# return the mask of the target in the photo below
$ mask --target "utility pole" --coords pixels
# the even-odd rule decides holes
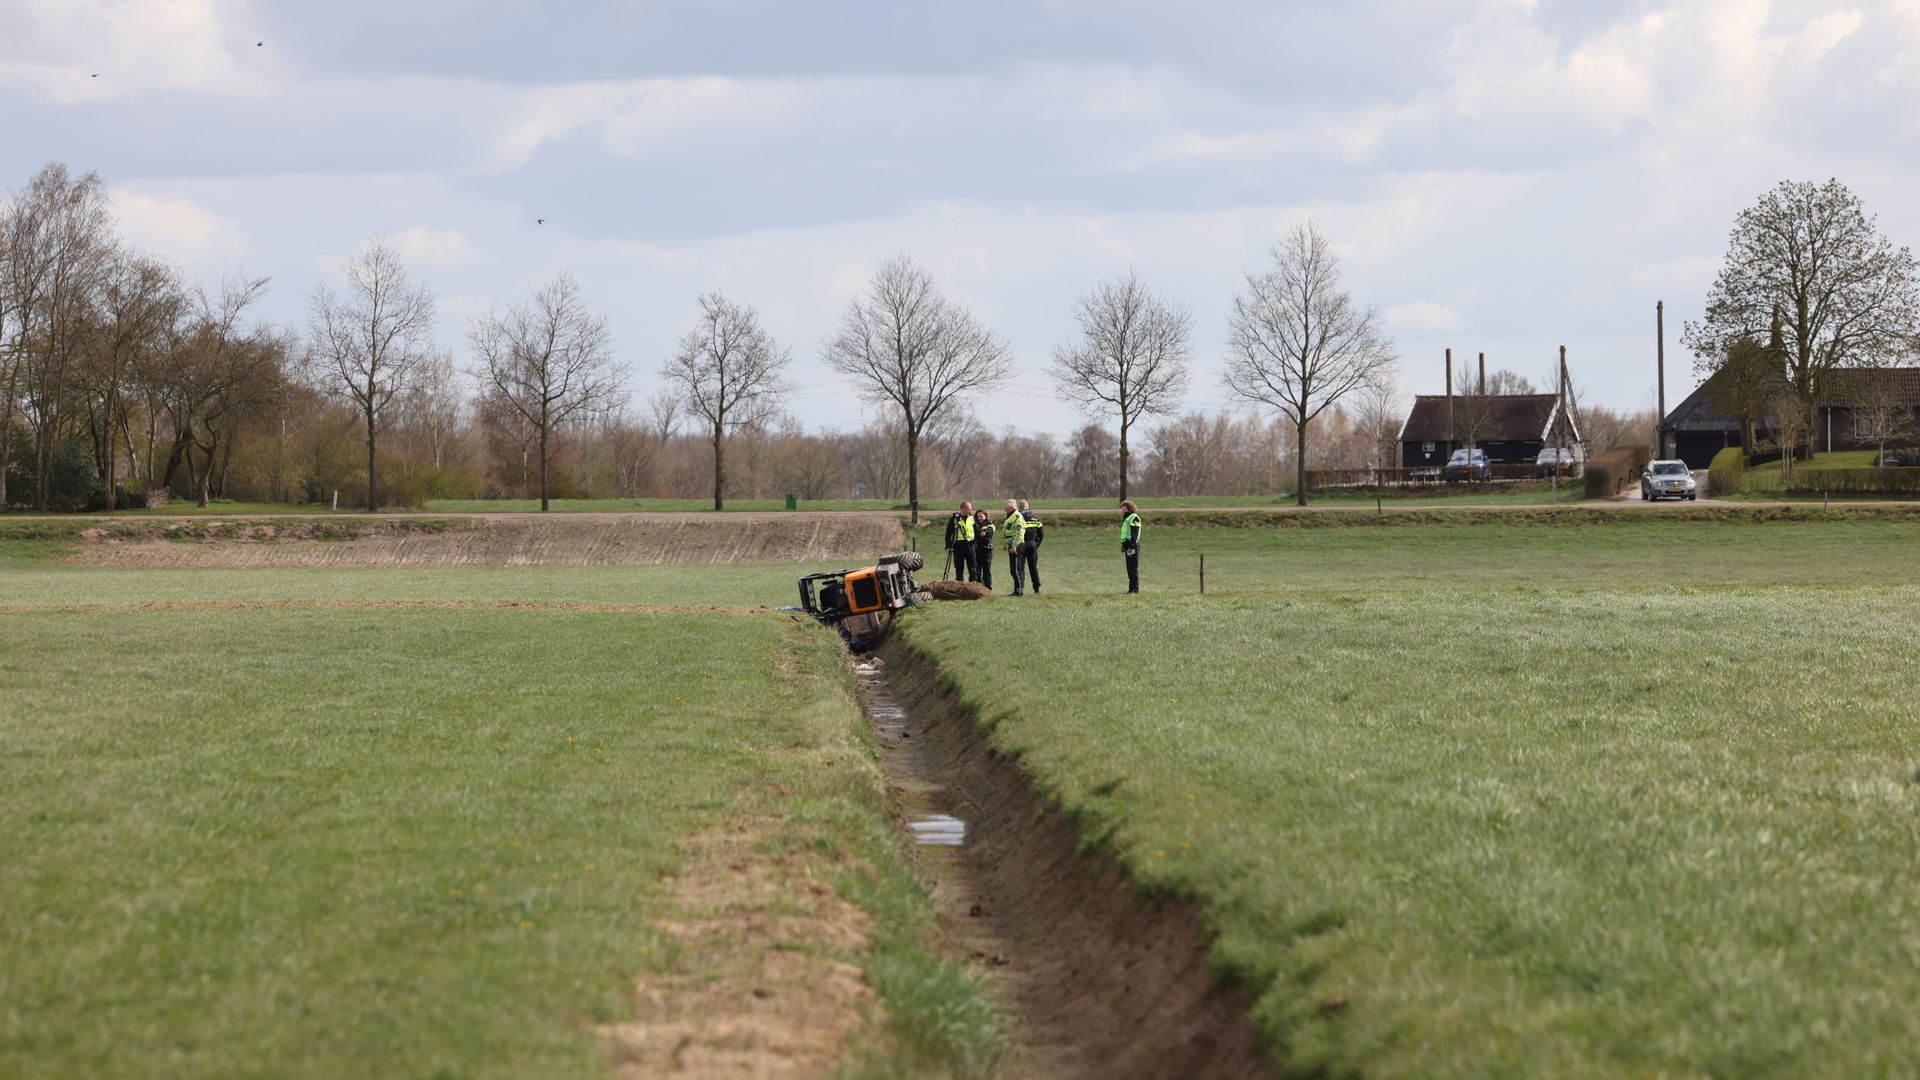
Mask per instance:
[[[1479,396],[1484,398],[1487,392],[1486,387],[1485,359],[1484,352],[1479,352],[1478,357],[1478,366],[1477,391]]]
[[[1566,432],[1568,420],[1566,401],[1567,375],[1566,371],[1565,346],[1561,345],[1559,349],[1559,374],[1557,390],[1558,399],[1557,414],[1556,450],[1552,464],[1552,501],[1557,505],[1558,497],[1558,475],[1566,454]]]
[[[1451,349],[1447,347],[1445,351],[1446,361],[1446,398],[1448,429],[1446,452],[1450,456],[1454,448],[1456,434],[1453,403],[1454,391],[1452,376],[1452,364]]]
[[[1656,346],[1658,393],[1658,407],[1659,413],[1656,426],[1657,440],[1658,445],[1656,457],[1664,459],[1668,456],[1666,433],[1666,424],[1667,412],[1665,404],[1664,369],[1664,321],[1663,317],[1664,301],[1656,301]]]

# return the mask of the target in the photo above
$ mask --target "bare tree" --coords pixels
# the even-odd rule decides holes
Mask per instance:
[[[1480,393],[1479,382],[1471,372],[1462,372],[1457,375],[1453,394],[1452,435],[1462,448],[1469,452],[1468,479],[1475,478],[1471,464],[1472,452],[1486,436],[1494,417],[1498,401],[1491,395]]]
[[[1360,391],[1355,408],[1355,417],[1368,442],[1370,456],[1376,468],[1394,468],[1399,466],[1397,434],[1406,417],[1407,403],[1397,379],[1389,373],[1379,378]]]
[[[992,334],[968,309],[943,297],[931,277],[903,253],[883,263],[871,280],[865,297],[851,301],[838,330],[824,343],[824,357],[831,368],[855,380],[857,390],[870,401],[890,404],[900,411],[907,453],[907,488],[911,522],[918,525],[920,505],[920,441],[927,428],[970,395],[992,388],[1011,376],[1012,363],[1009,345]]]
[[[575,279],[563,272],[551,282],[535,290],[529,303],[511,306],[503,317],[492,312],[475,321],[469,335],[472,347],[485,366],[478,374],[491,388],[498,400],[511,408],[535,431],[538,450],[538,483],[541,511],[549,510],[549,469],[554,428],[575,415],[589,415],[610,405],[623,393],[626,370],[612,359],[606,318],[588,308]]]
[[[239,414],[256,405],[267,404],[278,386],[282,360],[289,349],[264,328],[246,329],[241,325],[246,313],[265,293],[268,280],[235,277],[224,280],[217,295],[196,290],[194,315],[184,341],[176,344],[171,357],[180,412],[175,444],[187,452],[187,461],[201,507],[209,505],[216,487],[215,474],[218,453],[229,445]],[[201,453],[197,465],[191,453],[195,449]]]
[[[175,335],[176,327],[186,308],[186,299],[174,268],[153,259],[121,251],[115,253],[105,268],[96,317],[78,376],[88,436],[93,448],[97,475],[110,510],[114,507],[117,464],[127,412],[124,395],[142,372],[158,366]]]
[[[411,441],[423,444],[424,454],[419,454],[436,469],[445,469],[449,453],[465,423],[466,406],[452,354],[442,349],[428,356],[418,368],[415,378],[399,398],[399,411],[404,431]]]
[[[1791,479],[1795,453],[1810,437],[1813,426],[1813,410],[1810,402],[1789,389],[1780,392],[1773,398],[1769,412],[1770,429],[1781,450],[1780,475],[1784,484]]]
[[[1540,392],[1528,378],[1508,369],[1501,369],[1488,374],[1486,381],[1486,394],[1494,396],[1532,395]]]
[[[1681,339],[1696,354],[1696,367],[1704,377],[1721,368],[1743,343],[1776,342],[1781,371],[1795,397],[1804,403],[1819,399],[1823,379],[1835,369],[1875,365],[1905,350],[1920,322],[1920,273],[1911,254],[1880,235],[1860,200],[1836,178],[1823,184],[1784,182],[1737,216],[1725,261],[1709,293],[1703,321],[1687,323]]]
[[[1296,437],[1296,502],[1307,505],[1306,446],[1309,424],[1326,408],[1393,372],[1397,358],[1376,310],[1357,306],[1343,284],[1337,258],[1327,238],[1310,222],[1297,224],[1271,249],[1272,265],[1263,272],[1246,274],[1246,288],[1232,300],[1225,384],[1234,397],[1278,410],[1293,423]]]
[[[312,349],[333,391],[351,400],[363,423],[367,460],[367,512],[377,511],[377,437],[390,418],[390,406],[409,384],[417,367],[433,354],[431,334],[435,310],[434,296],[424,285],[413,282],[396,249],[382,234],[371,238],[343,267],[347,287],[344,295],[337,295],[324,283],[315,290],[310,303],[310,333]]]
[[[35,439],[35,506],[48,509],[54,451],[74,420],[76,368],[81,361],[101,275],[111,250],[111,222],[105,185],[96,173],[72,176],[64,165],[52,163],[42,168],[15,198],[9,233],[9,278],[18,310],[11,379],[21,410]]]
[[[1191,369],[1191,315],[1183,306],[1171,303],[1150,291],[1131,271],[1124,277],[1101,283],[1076,301],[1074,315],[1081,331],[1078,344],[1056,346],[1048,370],[1060,392],[1089,417],[1113,415],[1118,419],[1119,471],[1119,498],[1128,498],[1130,430],[1141,417],[1171,412],[1188,386]]]
[[[1856,373],[1844,383],[1851,409],[1856,438],[1874,443],[1877,449],[1876,466],[1884,463],[1887,445],[1908,436],[1912,430],[1914,410],[1901,385],[1899,376],[1888,370],[1869,370]]]
[[[704,423],[711,441],[714,468],[713,481],[714,510],[722,510],[726,477],[725,436],[729,430],[761,423],[776,414],[780,396],[789,388],[781,373],[790,361],[790,350],[780,346],[763,327],[755,310],[716,293],[699,296],[700,318],[682,338],[675,354],[662,366],[661,373],[677,390],[684,409]]]

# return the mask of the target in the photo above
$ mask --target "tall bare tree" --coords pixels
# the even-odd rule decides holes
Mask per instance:
[[[248,409],[269,404],[278,387],[288,348],[264,328],[243,326],[246,314],[264,294],[268,283],[266,278],[229,277],[222,282],[217,294],[198,289],[195,296],[195,313],[184,341],[176,344],[172,360],[176,373],[181,422],[176,437],[185,441],[189,471],[194,480],[199,505],[207,506],[218,486],[216,475],[221,451],[229,451],[236,426]]]
[[[143,373],[158,368],[176,334],[177,325],[186,309],[186,298],[174,269],[161,261],[124,251],[115,252],[106,266],[98,298],[98,308],[78,377],[88,436],[92,445],[100,487],[113,509],[118,456],[127,417],[125,394]]]
[[[35,443],[35,506],[48,509],[54,451],[74,421],[77,404],[73,390],[103,270],[111,253],[112,225],[104,183],[96,173],[73,176],[62,163],[49,163],[34,176],[25,190],[16,195],[10,235],[10,282],[15,291],[12,303],[19,306],[12,379]]]
[[[1686,323],[1681,340],[1695,353],[1697,370],[1705,377],[1717,370],[1745,343],[1777,341],[1781,371],[1793,394],[1804,403],[1818,399],[1826,375],[1840,368],[1878,365],[1906,350],[1920,321],[1920,273],[1908,248],[1896,248],[1880,234],[1860,199],[1836,178],[1823,184],[1785,181],[1737,216],[1724,263],[1710,291],[1702,321]]]
[[[722,510],[726,479],[725,439],[729,431],[762,423],[776,414],[780,397],[789,387],[781,374],[790,361],[790,350],[780,346],[761,324],[757,312],[716,292],[698,297],[699,315],[693,327],[683,336],[675,353],[662,365],[661,374],[675,388],[683,409],[702,422],[710,439],[713,458],[713,509]]]
[[[1013,373],[1010,346],[990,332],[970,310],[945,298],[929,275],[902,253],[884,262],[871,279],[865,296],[851,301],[839,327],[824,344],[824,358],[830,367],[854,380],[858,392],[871,401],[899,409],[906,444],[908,493],[911,522],[919,523],[920,440],[930,425],[956,406],[964,408],[968,395],[981,393],[1005,381]]]
[[[1292,422],[1296,439],[1296,502],[1307,505],[1306,448],[1309,425],[1325,409],[1393,372],[1397,358],[1376,310],[1358,306],[1346,289],[1332,245],[1312,222],[1297,223],[1271,250],[1272,264],[1262,272],[1246,274],[1246,288],[1232,300],[1225,384],[1234,397],[1278,410]]]
[[[415,457],[438,469],[446,467],[450,450],[466,420],[466,403],[452,354],[442,349],[430,355],[418,368],[415,378],[399,399],[400,422]]]
[[[1141,417],[1171,412],[1188,386],[1191,369],[1191,313],[1153,293],[1131,271],[1124,277],[1101,283],[1078,299],[1073,313],[1080,329],[1080,342],[1055,347],[1048,370],[1060,392],[1089,417],[1114,416],[1118,420],[1119,498],[1128,498],[1130,430]]]
[[[1360,391],[1354,410],[1355,419],[1368,441],[1371,460],[1377,468],[1397,468],[1400,461],[1396,436],[1406,416],[1406,400],[1397,379],[1388,374],[1381,377]]]
[[[1465,475],[1470,479],[1476,479],[1471,463],[1472,453],[1486,437],[1494,417],[1498,403],[1494,395],[1481,392],[1481,383],[1473,373],[1462,371],[1456,376],[1452,407],[1452,437],[1459,443],[1459,447],[1469,452],[1469,465]]]
[[[431,337],[436,301],[427,286],[413,282],[396,248],[381,234],[369,239],[343,267],[347,289],[339,295],[323,282],[311,297],[309,326],[312,351],[331,389],[352,401],[363,423],[367,460],[367,512],[377,511],[377,437],[390,418],[390,407],[408,385],[417,367],[434,353]]]
[[[470,343],[485,367],[478,373],[501,401],[510,407],[536,432],[538,451],[538,482],[541,511],[549,510],[549,471],[553,431],[572,417],[589,415],[616,403],[623,394],[626,370],[613,359],[606,317],[589,308],[575,279],[563,272],[533,292],[529,302],[510,307],[504,315],[491,313],[476,320],[470,331]]]

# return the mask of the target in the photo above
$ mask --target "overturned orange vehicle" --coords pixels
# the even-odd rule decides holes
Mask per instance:
[[[932,597],[921,590],[911,575],[925,565],[919,552],[907,551],[885,557],[872,566],[812,574],[799,578],[801,609],[820,622],[835,627],[853,652],[864,652],[873,647],[889,628],[893,612],[929,601]]]

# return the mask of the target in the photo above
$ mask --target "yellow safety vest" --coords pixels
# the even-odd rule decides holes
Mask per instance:
[[[962,515],[955,532],[956,540],[971,543],[975,537],[975,522],[972,515]]]

